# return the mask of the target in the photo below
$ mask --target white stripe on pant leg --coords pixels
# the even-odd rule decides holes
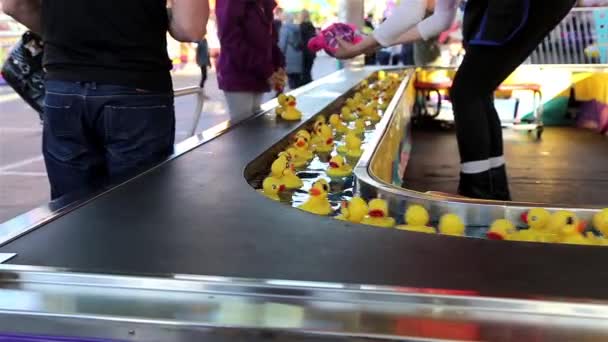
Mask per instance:
[[[498,157],[490,158],[489,160],[491,169],[492,168],[497,168],[502,166],[505,165],[506,161],[503,155]]]
[[[490,160],[480,160],[482,161],[477,161],[462,163],[461,166],[461,172],[465,174],[475,174],[480,173],[491,170]]]

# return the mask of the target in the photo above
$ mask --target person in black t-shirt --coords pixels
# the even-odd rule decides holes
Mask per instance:
[[[305,85],[312,82],[312,70],[316,57],[316,53],[309,50],[307,46],[308,41],[317,35],[317,31],[310,19],[310,13],[306,10],[301,11],[301,17],[300,32],[302,37],[303,47],[303,61],[304,65],[303,66],[302,81],[301,85]]]
[[[168,56],[166,36],[167,30],[179,41],[199,41],[203,39],[209,11],[209,0],[173,0],[169,10],[167,0],[112,0],[94,1],[72,0],[3,0],[3,10],[35,32],[42,34],[45,44],[44,59],[47,92],[44,107],[43,152],[51,187],[51,197],[55,199],[69,193],[94,186],[98,183],[123,179],[152,166],[166,158],[173,150],[175,121],[170,70],[172,66]]]

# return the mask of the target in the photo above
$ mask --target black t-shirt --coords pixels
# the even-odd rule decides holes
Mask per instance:
[[[44,66],[47,72],[47,79],[70,81],[95,82],[107,84],[131,86],[144,89],[168,91],[172,88],[170,73],[171,64],[167,51],[167,33],[169,22],[166,7],[166,0],[44,0],[42,16],[45,51]]]

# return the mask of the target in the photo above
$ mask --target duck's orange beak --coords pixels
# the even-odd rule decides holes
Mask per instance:
[[[487,238],[490,240],[504,240],[504,238],[501,234],[494,232],[488,232],[487,234]]]
[[[327,145],[329,145],[333,144],[334,141],[333,138],[329,138],[326,142]]]
[[[374,209],[376,210],[370,210],[369,212],[369,216],[375,218],[381,218],[385,217],[385,215],[383,211],[379,209]]]
[[[299,147],[303,147],[305,146],[305,142],[302,140],[298,140],[296,143],[297,146]]]
[[[288,104],[293,107],[296,106],[296,102],[294,101],[292,101]]]
[[[309,192],[311,196],[320,196],[322,191],[317,188],[311,188],[310,192]]]
[[[330,162],[329,164],[330,168],[332,168],[336,169],[340,167],[338,163],[334,162]]]
[[[284,192],[286,189],[286,185],[282,184],[279,186],[279,192]]]
[[[528,224],[529,223],[528,220],[528,213],[526,212],[521,214],[521,219],[524,223]]]

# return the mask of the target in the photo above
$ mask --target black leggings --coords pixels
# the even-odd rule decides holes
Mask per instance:
[[[451,93],[456,124],[458,141],[461,159],[463,163],[475,161],[481,161],[503,156],[503,143],[501,123],[493,102],[493,94],[496,89],[536,48],[548,34],[567,14],[574,5],[575,0],[531,0],[528,22],[522,30],[514,39],[502,46],[491,46],[471,45],[467,47],[465,57],[455,77]]]

